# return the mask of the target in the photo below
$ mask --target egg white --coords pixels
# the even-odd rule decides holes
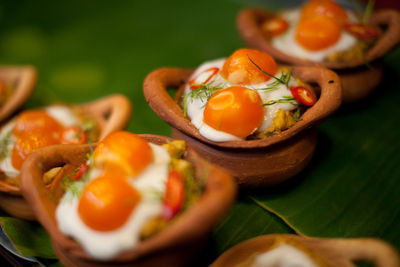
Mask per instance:
[[[243,140],[243,139],[222,131],[212,128],[203,121],[203,115],[207,99],[185,97],[187,115],[191,120],[192,124],[198,129],[201,135],[210,140],[218,142],[228,141]],[[280,99],[284,96],[292,96],[291,92],[283,84],[279,84],[278,89],[270,92],[263,90],[256,90],[258,89],[266,88],[276,81],[276,80],[272,78],[266,82],[253,85],[239,85],[247,88],[255,90],[260,96],[263,103],[272,100],[276,100]],[[280,109],[285,110],[294,110],[296,105],[289,103],[278,103],[264,107],[264,117],[260,126],[255,132],[263,132],[271,126],[278,110]],[[205,70],[213,67],[217,67],[221,70],[226,59],[222,58],[204,63],[197,68],[189,80],[197,76]],[[223,88],[227,88],[235,85],[230,83],[218,72],[207,84],[211,86],[219,86]],[[184,96],[191,92],[190,86],[187,83],[184,90]],[[299,85],[295,79],[291,79],[289,85],[293,87]],[[276,73],[275,76],[280,77],[282,73]],[[201,83],[200,75],[197,80]],[[208,76],[203,79],[207,79]]]
[[[67,127],[80,124],[78,120],[71,110],[67,106],[62,106],[56,105],[58,106],[51,106],[44,108],[48,115],[49,115],[62,125],[65,127]],[[0,160],[0,168],[5,174],[9,178],[14,178],[18,176],[20,172],[13,167],[11,157],[11,152],[17,139],[14,135],[11,134],[9,141],[7,145],[7,149],[9,152],[6,157]],[[3,127],[1,128],[0,133],[0,141],[8,134],[13,131],[16,121],[16,119],[14,119],[9,122]]]
[[[79,197],[68,190],[61,200],[56,210],[56,218],[60,231],[78,241],[89,255],[98,260],[109,260],[115,257],[122,252],[135,247],[140,240],[140,233],[142,228],[148,220],[162,214],[162,201],[159,196],[164,195],[166,183],[168,175],[168,165],[171,159],[167,151],[163,148],[154,144],[150,144],[153,152],[153,160],[140,175],[134,178],[128,178],[130,183],[141,195],[141,199],[124,225],[115,230],[104,232],[91,229],[82,221],[78,213]],[[99,170],[91,171],[89,180],[95,179],[103,171]],[[81,185],[82,189],[86,185],[82,183]]]
[[[288,244],[280,244],[279,246],[271,250],[261,254],[256,257],[251,267],[275,266],[286,267],[316,267],[318,266],[307,254],[293,246]]]
[[[357,42],[357,38],[343,30],[339,39],[336,43],[331,46],[321,50],[315,51],[311,51],[306,49],[296,41],[295,37],[296,33],[296,29],[301,15],[301,9],[293,9],[280,13],[281,17],[288,21],[289,27],[287,31],[280,35],[271,39],[271,44],[277,49],[288,55],[296,57],[313,61],[320,62],[324,60],[326,56],[332,53],[337,52],[345,51],[351,49]],[[357,22],[357,19],[352,12],[347,12],[349,20],[353,22]]]

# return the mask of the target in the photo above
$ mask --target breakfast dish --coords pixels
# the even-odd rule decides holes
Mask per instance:
[[[271,266],[281,267],[286,266],[311,267],[318,267],[341,266],[345,267],[355,266],[355,262],[367,262],[379,267],[392,267],[399,266],[400,262],[399,256],[395,249],[386,243],[377,239],[366,238],[350,239],[323,239],[303,237],[295,235],[274,234],[261,236],[247,240],[233,247],[224,253],[210,266],[215,267],[225,266],[228,267],[258,267],[262,266],[266,267]]]
[[[33,219],[31,211],[20,196],[19,181],[21,169],[25,160],[35,151],[44,147],[59,144],[80,144],[97,142],[113,131],[121,129],[126,126],[130,116],[130,103],[123,95],[114,95],[87,104],[71,106],[65,105],[56,105],[50,106],[40,109],[24,111],[0,127],[0,146],[1,150],[0,161],[0,207],[15,216],[29,219]],[[57,174],[60,168],[55,168],[47,173],[43,178],[47,184],[51,184],[52,180]],[[23,207],[18,208],[12,205],[20,202]],[[9,200],[14,203],[9,203]]]
[[[341,87],[339,78],[332,71],[319,67],[302,67],[280,66],[266,53],[250,49],[239,49],[226,59],[217,60],[204,63],[195,71],[170,68],[164,68],[154,71],[147,76],[144,83],[144,95],[152,109],[165,121],[173,126],[172,133],[174,138],[183,139],[200,154],[212,162],[225,168],[244,186],[258,186],[275,184],[291,177],[305,167],[311,158],[316,144],[316,132],[311,128],[337,109],[341,102]],[[174,99],[166,92],[167,88],[178,88]]]
[[[37,79],[36,68],[29,66],[0,66],[0,122],[8,118],[14,112],[20,107],[24,104],[24,103],[29,97],[33,91]]]
[[[115,132],[96,145],[70,145],[46,147],[33,154],[24,165],[21,177],[21,187],[24,195],[32,205],[39,220],[51,236],[54,249],[61,262],[67,266],[94,266],[108,264],[148,264],[157,262],[173,266],[182,266],[205,239],[216,222],[232,203],[235,196],[235,186],[230,175],[218,168],[207,163],[186,147],[185,142],[154,135],[137,135],[127,132]],[[64,164],[65,173],[55,178],[52,187],[46,186],[41,176],[51,168]]]
[[[304,65],[319,65],[335,70],[342,77],[344,101],[349,102],[359,99],[369,94],[379,83],[382,77],[382,64],[378,61],[400,42],[400,14],[394,10],[385,10],[373,11],[369,8],[362,16],[344,8],[332,0],[310,0],[299,8],[283,11],[275,14],[259,9],[245,9],[239,13],[237,20],[238,29],[242,37],[249,46],[268,52],[280,62],[287,64]]]
[[[204,63],[194,71],[185,87],[182,97],[182,107],[185,113],[203,137],[216,142],[263,138],[278,134],[294,125],[300,118],[307,107],[314,105],[316,98],[310,85],[306,84],[298,78],[292,76],[293,69],[282,67],[278,68],[274,60],[266,53],[251,49],[239,49],[226,59],[221,59]]]

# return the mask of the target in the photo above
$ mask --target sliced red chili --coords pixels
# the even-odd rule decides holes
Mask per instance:
[[[375,27],[370,25],[364,24],[350,23],[348,23],[344,25],[344,29],[351,34],[358,38],[363,39],[372,39],[377,37],[379,33],[379,30]]]
[[[284,32],[286,31],[289,26],[289,23],[284,19],[280,17],[276,17],[266,21],[262,24],[262,28],[265,34],[269,37],[274,37],[278,36]]]
[[[206,84],[219,72],[219,68],[215,67],[212,67],[202,72],[197,75],[192,79],[189,82],[190,89],[195,90],[201,87]]]
[[[314,95],[310,90],[306,88],[301,86],[296,86],[298,87],[291,87],[290,89],[293,96],[296,100],[302,104],[307,105],[305,106],[310,106],[314,105],[316,101],[316,97]]]
[[[73,179],[75,181],[77,181],[81,179],[84,173],[88,170],[89,166],[87,163],[86,163],[82,164],[82,165],[78,171],[75,175]]]
[[[64,144],[83,144],[87,142],[87,136],[83,129],[77,126],[71,126],[73,127],[69,127],[65,128],[61,134],[61,143]]]
[[[166,185],[166,190],[163,205],[164,203],[163,217],[169,220],[173,218],[181,209],[184,201],[185,189],[183,176],[179,172],[175,170],[171,170],[169,173],[168,178]]]

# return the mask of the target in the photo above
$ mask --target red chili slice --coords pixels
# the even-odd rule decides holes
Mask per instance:
[[[351,34],[361,39],[372,39],[378,36],[379,32],[379,30],[375,27],[370,25],[364,24],[350,23],[348,23],[344,25],[344,29]]]
[[[163,204],[164,204],[163,216],[168,220],[172,219],[175,215],[179,212],[183,205],[185,192],[184,180],[182,174],[175,170],[171,170],[169,173],[167,182],[166,187],[166,191],[164,200]]]
[[[278,36],[284,32],[286,31],[289,26],[289,23],[284,19],[280,17],[276,17],[266,21],[262,24],[262,28],[267,36],[270,37],[274,37]]]
[[[190,89],[195,90],[201,87],[206,84],[219,72],[219,68],[215,67],[212,67],[200,73],[195,77],[191,80],[189,82]],[[197,80],[204,75],[208,75],[204,82],[198,82]]]
[[[87,142],[87,136],[85,132],[84,132],[82,128],[75,126],[71,126],[73,127],[69,127],[65,128],[61,134],[61,143],[64,144],[83,144]]]
[[[82,165],[74,177],[73,180],[76,181],[80,180],[85,172],[88,170],[89,166],[87,163],[86,163],[82,164]]]
[[[298,87],[291,87],[290,89],[293,96],[296,100],[303,104],[307,106],[311,106],[315,104],[316,100],[316,99],[314,95],[310,90],[306,88],[301,86],[296,86]]]

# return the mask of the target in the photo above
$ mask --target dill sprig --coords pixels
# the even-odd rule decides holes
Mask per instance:
[[[369,0],[366,7],[361,21],[362,21],[363,24],[368,24],[370,16],[374,8],[375,1],[373,0]]]
[[[301,110],[299,105],[297,105],[297,108],[295,114],[295,121],[297,122],[301,120],[301,116],[300,118],[301,114]]]
[[[293,69],[292,67],[288,73],[283,72],[281,73],[281,77],[277,80],[271,83],[268,87],[255,89],[257,90],[261,90],[267,92],[269,92],[274,91],[279,89],[279,85],[282,84],[281,81],[284,81],[284,85],[288,88],[289,88],[289,83],[292,75]]]
[[[11,131],[12,130],[8,131],[0,141],[0,154],[2,159],[6,158],[10,151],[9,152],[8,146],[11,140]]]
[[[278,103],[290,103],[294,101],[295,99],[294,97],[290,96],[283,96],[283,98],[282,99],[272,100],[266,102],[260,105],[265,106],[272,105]]]
[[[223,87],[219,85],[215,86],[211,86],[204,83],[201,87],[195,90],[192,90],[187,94],[183,97],[183,103],[184,115],[186,118],[187,114],[187,107],[188,101],[194,102],[192,101],[195,99],[200,99],[201,101],[206,103],[211,97],[213,95],[218,91],[222,89],[223,89]]]

